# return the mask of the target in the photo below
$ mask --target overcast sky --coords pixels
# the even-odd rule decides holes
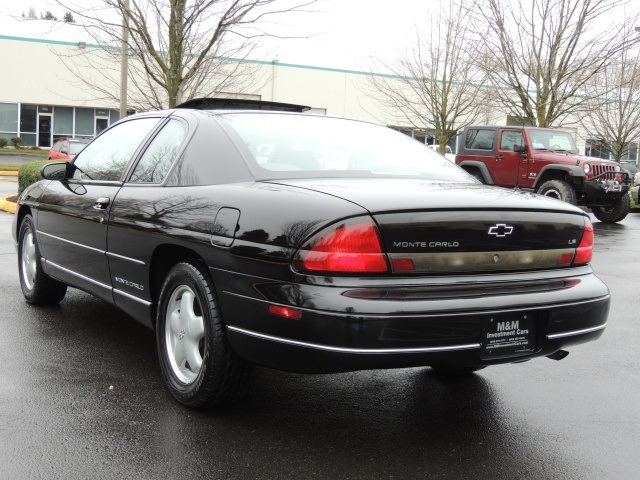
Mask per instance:
[[[312,38],[280,40],[273,39],[266,42],[264,51],[260,52],[260,59],[271,61],[276,58],[281,62],[345,69],[360,69],[366,66],[368,57],[383,55],[401,47],[415,31],[415,25],[427,17],[429,5],[433,6],[436,2],[432,0],[396,0],[392,2],[385,0],[321,0],[318,13],[284,16],[281,21],[289,25],[297,36],[312,35]],[[61,19],[65,12],[51,0],[26,0],[19,2],[0,1],[0,34],[27,37],[44,37],[55,40],[78,41],[75,33],[61,27],[50,32],[50,22],[11,22],[8,15],[20,16],[33,6],[38,16],[48,10]]]

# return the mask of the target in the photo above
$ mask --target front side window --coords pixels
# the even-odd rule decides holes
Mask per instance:
[[[130,160],[142,142],[161,119],[155,118],[139,118],[122,123],[105,132],[88,145],[75,159],[73,163],[76,169],[72,178],[80,180],[113,181],[120,180]]]
[[[164,179],[179,151],[185,139],[186,130],[183,124],[176,120],[171,120],[155,137],[145,152],[135,168],[130,180],[131,182],[140,183],[161,183]]]
[[[515,145],[522,145],[524,144],[522,132],[516,131],[503,131],[500,144],[500,151],[509,151],[513,152]]]

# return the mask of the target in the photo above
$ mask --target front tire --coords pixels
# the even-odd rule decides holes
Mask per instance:
[[[541,186],[537,193],[549,197],[558,199],[576,206],[577,200],[576,192],[569,183],[561,180],[550,180],[541,185]]]
[[[592,211],[595,217],[602,222],[607,223],[615,223],[624,219],[629,212],[631,207],[630,196],[627,194],[617,199],[616,199],[612,206],[606,207],[593,207]]]
[[[176,265],[169,272],[161,290],[156,323],[156,334],[159,358],[162,374],[170,393],[181,403],[189,407],[198,408],[224,403],[239,397],[244,393],[253,366],[236,355],[231,348],[228,342],[213,283],[205,269],[195,262],[184,262]]]
[[[65,284],[53,279],[46,274],[42,267],[40,252],[35,233],[36,230],[31,215],[26,215],[22,221],[19,232],[18,239],[18,258],[20,285],[24,296],[28,303],[36,305],[48,305],[60,303],[66,295],[67,287]]]

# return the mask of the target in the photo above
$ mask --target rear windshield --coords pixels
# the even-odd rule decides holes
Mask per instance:
[[[428,147],[403,134],[388,128],[363,122],[319,116],[264,113],[231,113],[218,115],[226,129],[238,144],[257,180],[297,178],[402,177],[436,180],[469,180],[468,176],[463,170]]]

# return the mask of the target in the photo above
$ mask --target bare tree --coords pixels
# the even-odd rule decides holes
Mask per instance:
[[[127,42],[130,59],[129,79],[132,90],[129,97],[139,109],[174,107],[179,103],[200,96],[211,96],[220,92],[239,92],[256,82],[256,66],[244,61],[264,37],[269,35],[263,28],[272,16],[302,10],[318,0],[97,0],[88,6],[70,3],[74,0],[58,0],[58,4],[73,15],[77,23],[99,48],[76,52],[74,63],[79,82],[98,90],[107,98],[118,100],[118,82],[112,72],[105,72],[105,66],[119,65],[120,46],[123,41],[122,21],[129,34]],[[87,78],[86,72],[97,70],[106,74],[102,82],[97,82],[95,78]]]
[[[628,151],[633,141],[637,143],[640,136],[640,50],[627,50],[621,52],[617,58],[606,66],[593,80],[589,88],[588,112],[583,120],[583,126],[588,131],[610,151],[614,159],[619,162]]]
[[[437,143],[442,154],[448,142],[457,136],[457,130],[477,121],[483,105],[482,99],[486,91],[483,73],[476,68],[471,60],[476,50],[470,40],[471,18],[463,13],[467,10],[464,3],[446,2],[436,5],[425,25],[418,27],[415,38],[405,51],[397,53],[395,59],[376,58],[374,62],[374,69],[385,71],[390,74],[373,73],[373,67],[367,80],[380,104],[395,112],[414,127],[421,128],[431,127],[435,129]]]
[[[623,50],[639,40],[637,36],[627,36],[623,23],[616,23],[616,15],[623,18],[628,0],[524,0],[517,2],[506,0],[484,0],[479,8],[475,8],[479,36],[485,47],[485,55],[480,57],[501,104],[512,114],[533,125],[544,127],[557,126],[570,114],[586,108],[589,98],[586,87]],[[636,12],[625,21],[634,24],[638,17]]]

